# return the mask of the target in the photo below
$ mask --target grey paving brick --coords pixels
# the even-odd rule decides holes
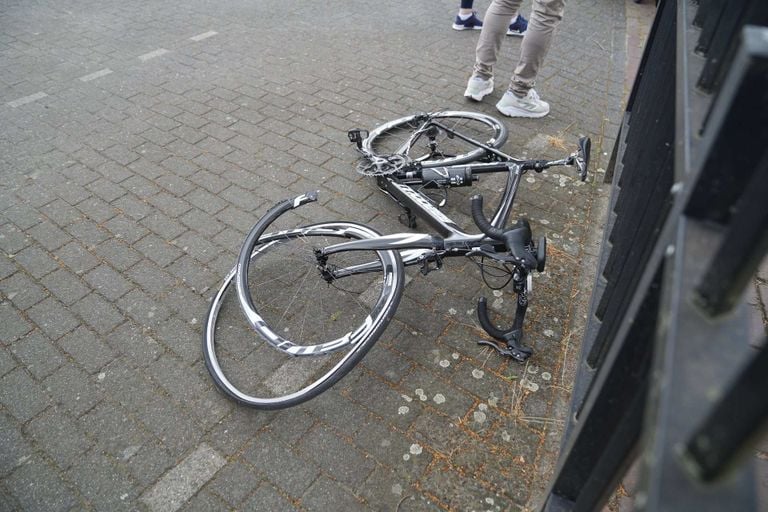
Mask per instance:
[[[58,299],[68,307],[89,293],[89,289],[83,282],[83,281],[74,274],[64,269],[59,269],[44,277],[41,281],[44,286]]]
[[[201,291],[206,290],[219,281],[220,276],[215,275],[204,266],[189,255],[184,255],[166,268],[172,274],[183,281],[186,285],[197,291]]]
[[[25,370],[21,369],[16,369],[3,377],[0,381],[0,401],[10,413],[20,421],[27,421],[35,416],[45,409],[50,403],[50,399],[46,391],[27,374]]]
[[[141,254],[128,245],[125,241],[117,238],[112,238],[104,241],[94,248],[93,252],[112,267],[118,271],[123,272],[130,268],[135,264],[142,259]]]
[[[26,311],[30,319],[48,336],[52,339],[57,339],[69,332],[79,325],[79,320],[71,314],[66,306],[54,298],[48,298]]]
[[[209,262],[215,258],[220,252],[218,248],[213,244],[209,242],[206,238],[195,231],[188,231],[174,240],[173,244],[192,257],[196,260],[205,263]]]
[[[119,274],[106,265],[102,264],[87,273],[84,278],[89,284],[105,297],[110,300],[115,300],[124,295],[132,289],[133,285]]]
[[[177,463],[177,459],[170,454],[156,442],[149,441],[142,444],[137,451],[137,446],[130,446],[124,450],[119,461],[124,461],[121,466],[125,468],[138,483],[140,487],[147,487],[155,483],[163,474]]]
[[[151,209],[147,204],[136,197],[132,195],[128,194],[114,201],[113,206],[125,215],[135,220],[140,220],[150,213]]]
[[[161,188],[155,183],[155,179],[162,175],[162,171],[158,169],[157,172],[152,172],[149,177],[137,175],[135,174],[120,184],[121,186],[132,193],[136,197],[142,200],[144,200],[155,195],[161,191]],[[127,198],[125,196],[116,201],[112,204],[118,205]]]
[[[15,264],[12,259],[4,254],[0,254],[0,279],[4,278],[13,274],[18,270]]]
[[[33,325],[28,322],[10,302],[0,302],[0,325],[2,325],[2,330],[0,333],[0,341],[4,343],[9,343],[18,339],[33,329]]]
[[[156,235],[163,238],[167,241],[171,240],[188,229],[178,221],[169,217],[162,213],[155,212],[142,219],[141,223],[152,231]],[[179,215],[187,211],[189,208],[186,204],[182,211],[180,211]]]
[[[226,462],[216,451],[203,443],[198,449],[191,453],[181,463],[166,474],[156,485],[141,496],[141,501],[148,507],[151,512],[175,512],[209,480],[213,477],[216,473]]]
[[[259,486],[260,480],[251,468],[239,462],[232,462],[223,467],[207,487],[209,491],[221,496],[229,505],[236,508],[241,502]]]
[[[189,414],[163,395],[153,395],[146,402],[141,404],[135,414],[137,419],[150,431],[155,435],[162,445],[172,456],[177,457],[193,448],[202,437],[202,431],[198,424],[190,418]]]
[[[56,256],[68,267],[76,274],[81,275],[99,264],[99,260],[92,254],[85,249],[82,245],[77,242],[72,242],[56,251]]]
[[[25,368],[37,379],[43,379],[52,373],[64,363],[65,359],[54,343],[53,343],[39,331],[34,331],[18,341],[11,348],[11,352],[23,363]]]
[[[155,300],[146,293],[138,289],[134,289],[119,299],[117,301],[117,306],[128,316],[132,318],[141,325],[149,327],[155,326],[160,324],[169,318],[170,314],[170,310],[163,304]]]
[[[335,479],[354,488],[361,484],[373,470],[375,465],[372,461],[356,450],[354,446],[343,440],[325,427],[319,426],[309,431],[300,442],[300,449],[320,467],[330,468]]]
[[[131,510],[135,507],[132,503],[137,499],[137,494],[129,476],[116,467],[107,457],[93,450],[87,457],[79,459],[69,472],[79,487],[79,491],[96,510]]]
[[[316,480],[312,486],[302,497],[301,503],[307,510],[319,512],[338,507],[338,510],[353,511],[358,511],[373,510],[366,506],[350,492],[325,476],[322,476]]]
[[[0,351],[0,377],[8,373],[18,365],[7,349],[3,347]]]
[[[129,217],[122,215],[117,215],[103,224],[113,235],[129,244],[131,244],[139,240],[149,232],[146,228]]]
[[[150,234],[145,237],[132,246],[141,252],[146,257],[159,266],[164,267],[170,264],[184,253],[179,248],[167,242],[154,234]],[[178,225],[180,230],[184,228],[180,225]]]
[[[89,330],[84,327],[80,327],[67,335],[58,342],[59,346],[85,369],[88,373],[94,373],[102,368],[114,359],[115,355],[111,348],[100,340]]]
[[[0,248],[8,254],[12,254],[17,252],[28,246],[30,242],[22,230],[21,230],[12,223],[5,223],[0,229]]]
[[[42,382],[46,392],[50,394],[53,400],[76,417],[92,408],[102,397],[102,391],[96,384],[96,378],[91,378],[83,371],[70,364],[65,364]]]
[[[40,278],[58,268],[57,263],[43,250],[36,246],[29,246],[15,255],[14,260],[22,266],[33,278]],[[3,260],[8,261],[4,257]]]
[[[132,365],[139,366],[145,366],[150,364],[163,353],[164,349],[150,334],[147,328],[138,325],[129,321],[120,326],[112,333],[107,336],[107,341],[114,350],[129,357]]]
[[[188,211],[191,207],[188,203],[170,194],[164,192],[156,195],[148,199],[147,201],[163,213],[173,218],[176,218]]]
[[[3,448],[0,452],[0,475],[4,476],[28,460],[33,453],[33,449],[24,437],[19,424],[4,412],[0,412],[0,444]]]
[[[100,198],[96,197],[89,197],[89,198],[77,204],[76,207],[92,221],[96,223],[102,223],[116,215],[118,213],[107,202]],[[68,231],[77,237],[69,228]]]
[[[256,490],[254,494],[243,504],[243,509],[256,512],[268,512],[278,510],[288,512],[293,512],[298,510],[293,503],[290,502],[287,497],[282,494],[275,488],[267,483],[262,483]]]
[[[78,427],[77,423],[67,414],[54,408],[50,408],[34,419],[26,426],[25,431],[37,445],[41,447],[44,451],[56,464],[59,468],[67,469],[86,451],[91,447],[92,443]]]
[[[96,442],[99,451],[111,455],[115,460],[124,462],[128,461],[133,457],[146,445],[152,446],[152,436],[142,428],[118,405],[108,400],[104,400],[78,419],[78,429],[86,432],[88,436]]]
[[[102,334],[109,332],[125,320],[125,317],[120,313],[118,309],[108,302],[97,293],[91,293],[76,303],[71,306],[72,311],[76,313],[85,323],[99,333]]]
[[[254,438],[252,443],[243,454],[244,458],[262,473],[266,475],[275,486],[291,496],[300,496],[314,481],[319,475],[319,471],[314,464],[299,457],[275,438],[273,434],[267,433],[258,433]]]
[[[89,248],[97,245],[111,236],[109,232],[93,221],[88,219],[83,219],[67,226],[66,229],[77,241]],[[91,261],[89,260],[82,265],[87,265]]]
[[[41,211],[54,223],[59,227],[63,227],[82,218],[82,213],[71,205],[79,203],[86,198],[89,194],[78,185],[69,183],[56,187],[58,195],[66,198],[66,202],[62,200],[56,200],[41,208]],[[73,189],[79,192],[80,193],[73,192]]]
[[[126,190],[120,186],[104,178],[103,179],[99,179],[87,185],[86,188],[95,194],[99,198],[105,202],[109,203],[123,196],[126,192]]]
[[[197,188],[185,196],[186,201],[200,209],[210,214],[215,214],[225,208],[227,204],[224,200],[209,192],[201,188]],[[226,185],[222,183],[217,184],[215,187],[209,182],[209,186],[216,188],[220,187],[225,188]]]
[[[67,511],[79,504],[72,492],[57,473],[38,457],[33,457],[8,477],[6,485],[11,489],[12,494],[25,510]]]

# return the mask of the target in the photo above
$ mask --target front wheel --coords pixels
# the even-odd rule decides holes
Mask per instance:
[[[432,167],[464,164],[477,160],[486,154],[485,150],[455,135],[454,131],[464,136],[498,150],[507,140],[507,127],[494,117],[480,113],[460,111],[446,111],[429,114],[413,115],[391,121],[373,129],[362,143],[362,152],[379,157],[386,157],[397,154],[407,157],[411,161],[420,162],[422,167]],[[430,120],[440,124],[431,124]]]
[[[299,404],[316,396],[333,385],[355,366],[376,341],[390,321],[399,303],[404,279],[402,260],[396,251],[348,251],[334,254],[320,267],[314,250],[347,240],[372,238],[380,235],[367,226],[346,222],[317,224],[260,236],[249,250],[250,258],[246,268],[248,289],[251,299],[247,322],[243,321],[241,307],[236,293],[229,293],[236,279],[237,269],[230,271],[212,302],[206,319],[203,344],[206,365],[218,387],[230,397],[243,404],[261,409],[279,409]],[[247,326],[252,323],[257,335]]]

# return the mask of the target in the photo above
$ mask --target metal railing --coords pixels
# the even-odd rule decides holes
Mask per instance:
[[[630,466],[639,463],[640,483],[633,502],[636,510],[706,511],[755,509],[754,474],[747,454],[768,420],[768,347],[757,350],[747,343],[747,309],[742,295],[768,249],[768,0],[660,1],[608,170],[614,188],[596,283],[559,464],[541,509],[546,511],[597,510],[605,504]]]

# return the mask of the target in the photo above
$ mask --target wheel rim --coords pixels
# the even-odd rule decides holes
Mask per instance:
[[[484,150],[471,145],[460,139],[448,137],[446,132],[439,130],[436,136],[438,155],[431,155],[428,133],[416,138],[408,153],[411,160],[419,161],[425,167],[430,167],[463,163],[473,160],[482,155]],[[507,131],[504,125],[493,117],[473,112],[448,111],[431,115],[432,118],[478,141],[495,148],[502,146],[506,140]],[[363,150],[379,156],[391,155],[404,147],[410,133],[423,123],[415,116],[410,116],[383,124],[372,131],[363,143]]]
[[[263,304],[261,293],[269,294],[268,299],[282,303],[271,312],[259,311],[259,336],[242,328],[234,328],[230,325],[242,324],[238,301],[231,291],[236,269],[228,274],[212,303],[205,326],[204,343],[207,364],[218,385],[229,395],[241,402],[266,408],[276,408],[298,403],[312,397],[338,380],[364,353],[386,323],[399,298],[401,277],[396,264],[396,252],[371,252],[383,260],[382,268],[378,274],[382,282],[374,297],[368,298],[371,310],[365,319],[348,309],[338,310],[337,317],[312,320],[295,314],[290,320],[306,328],[302,331],[284,327],[289,319],[283,317],[282,305],[298,308],[296,301],[307,296],[294,297],[287,293],[278,298],[268,289],[256,290],[253,297],[256,304]],[[257,275],[266,270],[257,264],[269,256],[279,257],[276,250],[292,243],[304,243],[307,239],[327,236],[333,238],[360,238],[374,236],[374,232],[362,226],[345,223],[328,223],[284,232],[279,235],[265,235],[251,254],[253,265],[249,274]],[[346,280],[344,291],[330,290],[337,296],[358,293],[350,288],[352,280]],[[313,293],[311,287],[305,283],[296,283],[295,288],[305,294]],[[333,338],[322,343],[309,343],[298,337],[318,339]],[[330,330],[326,324],[343,322],[347,322]],[[286,284],[278,279],[271,283],[278,288]],[[379,280],[368,273],[362,278]],[[346,336],[336,336],[337,331],[345,331]],[[359,323],[357,329],[343,327]],[[312,350],[303,350],[310,345]]]

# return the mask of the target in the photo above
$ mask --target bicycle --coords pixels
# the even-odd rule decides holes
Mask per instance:
[[[364,357],[386,328],[397,309],[403,289],[405,266],[419,265],[424,275],[442,266],[444,258],[461,256],[478,259],[482,270],[504,276],[517,296],[515,316],[511,328],[496,327],[489,316],[486,298],[480,298],[477,309],[480,326],[494,339],[481,341],[502,355],[524,363],[533,352],[523,344],[523,327],[533,271],[543,272],[546,262],[546,237],[534,243],[529,222],[522,217],[510,228],[505,228],[522,176],[530,170],[538,172],[554,166],[575,166],[583,182],[586,178],[591,143],[588,137],[580,138],[577,151],[559,160],[523,160],[499,151],[507,137],[506,127],[493,117],[473,112],[448,111],[416,114],[388,122],[369,132],[351,129],[347,135],[362,156],[357,172],[376,178],[377,186],[403,209],[401,221],[413,229],[418,218],[428,223],[435,233],[408,232],[383,235],[363,224],[347,221],[325,222],[267,233],[267,229],[284,214],[318,200],[316,191],[278,202],[254,224],[243,243],[235,266],[227,275],[210,305],[204,328],[203,345],[206,366],[217,386],[236,402],[260,409],[281,409],[310,400],[336,383]],[[506,185],[491,221],[484,216],[482,195],[471,198],[471,215],[481,234],[468,234],[442,212],[449,188],[470,186],[485,173],[507,173]],[[223,305],[236,302],[260,342],[241,343],[248,338],[229,317],[239,308]],[[235,284],[235,298],[227,291]]]

